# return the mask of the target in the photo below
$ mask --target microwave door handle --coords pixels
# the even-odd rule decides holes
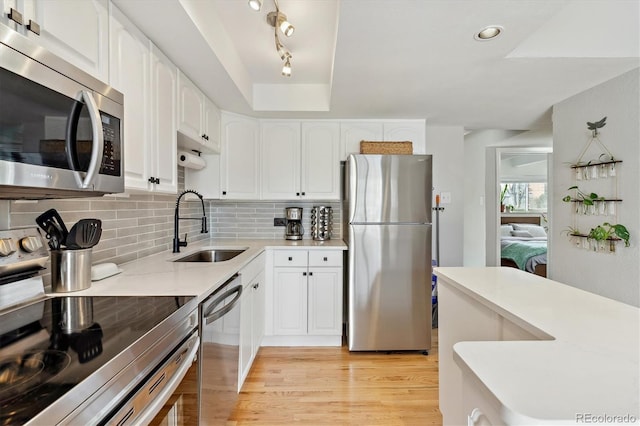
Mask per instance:
[[[92,147],[90,163],[83,181],[80,175],[80,171],[76,170],[74,174],[77,183],[80,188],[85,189],[90,188],[98,172],[103,155],[104,144],[102,123],[100,113],[92,95],[89,91],[81,91],[80,96],[86,105],[91,123],[92,131]]]

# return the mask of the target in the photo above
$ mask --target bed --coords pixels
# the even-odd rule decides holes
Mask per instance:
[[[547,251],[547,235],[544,229],[540,224],[540,216],[505,216],[501,218],[500,238],[501,250],[501,266],[512,267],[518,268],[534,274],[546,277]]]

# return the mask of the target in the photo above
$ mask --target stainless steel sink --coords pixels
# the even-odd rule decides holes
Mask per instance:
[[[245,249],[206,249],[188,255],[178,259],[174,260],[174,262],[221,262],[226,261],[232,259],[247,250]]]

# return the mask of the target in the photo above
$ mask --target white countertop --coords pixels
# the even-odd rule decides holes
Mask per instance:
[[[165,252],[150,256],[118,266],[123,273],[98,281],[94,281],[89,289],[70,293],[50,293],[55,296],[73,295],[80,296],[196,296],[200,302],[218,287],[266,249],[321,249],[346,250],[347,246],[342,240],[334,239],[325,241],[305,240],[294,241],[284,240],[255,240],[211,239],[191,243],[186,247],[181,248],[181,252],[176,254]],[[229,248],[246,248],[247,250],[230,260],[222,262],[174,262],[172,261],[200,250],[220,247]]]
[[[444,281],[545,341],[460,342],[454,345],[454,358],[463,371],[473,374],[501,404],[500,413],[506,424],[565,424],[588,423],[578,421],[576,415],[582,413],[597,416],[610,416],[607,423],[630,423],[612,416],[632,415],[632,425],[640,422],[640,309],[629,305],[512,268],[436,268],[439,282]]]

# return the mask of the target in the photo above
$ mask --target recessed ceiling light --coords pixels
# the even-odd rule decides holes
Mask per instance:
[[[485,41],[493,39],[502,33],[504,28],[500,26],[492,25],[493,26],[488,26],[483,29],[473,36],[475,40],[481,41]]]

